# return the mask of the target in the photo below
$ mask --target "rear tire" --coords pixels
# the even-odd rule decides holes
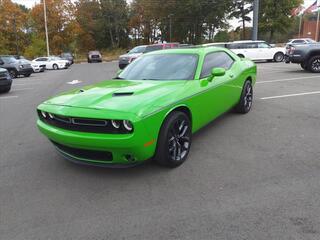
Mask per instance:
[[[179,111],[175,111],[169,114],[162,125],[158,139],[157,147],[155,157],[154,155],[154,160],[159,164],[166,167],[173,168],[180,166],[187,158],[191,145],[192,138],[191,123],[189,117],[184,113]]]
[[[251,110],[253,99],[253,90],[251,82],[252,81],[246,80],[243,87],[242,92],[239,103],[238,104],[235,108],[235,111],[239,113],[245,114],[249,112]]]
[[[314,73],[320,73],[320,56],[313,56],[309,61],[307,66],[309,71],[313,72]]]
[[[277,52],[274,56],[274,58],[273,58],[275,62],[283,62],[284,58],[284,53],[280,52]]]

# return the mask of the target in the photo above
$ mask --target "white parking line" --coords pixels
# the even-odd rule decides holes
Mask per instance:
[[[27,83],[13,83],[13,86],[18,86],[31,85],[39,85],[43,83],[35,83],[29,82]]]
[[[298,96],[309,95],[320,94],[320,91],[316,91],[312,92],[308,92],[293,94],[284,95],[274,96],[259,98],[262,100],[274,99],[281,98],[291,97]]]
[[[0,97],[0,99],[7,99],[14,98],[18,98],[18,96],[2,96],[4,97]]]
[[[258,84],[269,83],[278,82],[293,81],[303,79],[312,79],[319,78],[320,81],[320,77],[318,76],[308,76],[310,77],[305,77],[293,78],[281,79],[275,80],[259,81],[255,82]]]
[[[12,91],[22,91],[27,90],[31,90],[34,88],[21,88],[19,89],[12,89]]]

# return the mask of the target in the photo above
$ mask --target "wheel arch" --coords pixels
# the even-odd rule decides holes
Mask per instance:
[[[308,62],[310,59],[310,58],[318,55],[320,56],[320,50],[314,50],[312,51],[308,54],[306,58]]]
[[[168,115],[175,111],[179,111],[184,113],[189,117],[191,124],[192,122],[192,114],[190,108],[185,105],[178,105],[180,106],[176,106],[170,109],[165,116],[164,120],[165,119],[166,119]]]

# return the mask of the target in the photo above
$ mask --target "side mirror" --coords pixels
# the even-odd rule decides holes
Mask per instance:
[[[214,77],[223,76],[224,76],[226,72],[225,68],[213,68],[211,72],[211,73]]]
[[[126,50],[126,53],[129,53],[130,50]]]
[[[226,71],[224,68],[213,68],[211,72],[211,74],[208,78],[207,80],[210,82],[216,77],[224,76]]]

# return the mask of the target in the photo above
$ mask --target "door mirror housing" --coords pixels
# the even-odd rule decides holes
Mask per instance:
[[[227,71],[223,68],[217,67],[219,68],[214,68],[211,70],[211,74],[208,78],[207,80],[210,82],[216,77],[224,76],[226,72]]]
[[[213,68],[211,72],[211,73],[214,77],[223,76],[224,76],[226,72],[225,68]]]

